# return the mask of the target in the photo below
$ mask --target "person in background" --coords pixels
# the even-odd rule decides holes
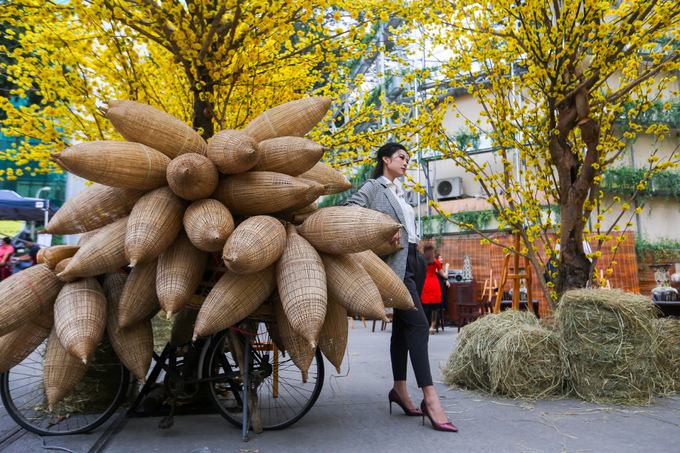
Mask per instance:
[[[444,319],[444,315],[448,308],[448,289],[450,286],[448,279],[448,273],[450,265],[449,263],[443,264],[443,258],[441,253],[436,253],[435,257],[439,262],[442,267],[443,272],[437,275],[440,285],[442,297],[439,313],[439,319],[443,330]]]
[[[11,275],[12,268],[8,264],[11,257],[14,252],[14,248],[11,243],[11,239],[8,237],[4,237],[2,241],[2,245],[0,247],[0,280],[4,280],[6,278]]]
[[[28,253],[14,258],[16,262],[14,266],[13,274],[17,273],[35,264],[37,254],[40,249],[40,246],[28,240],[22,240],[24,246],[28,249]]]
[[[425,312],[430,326],[429,333],[433,335],[436,331],[437,315],[441,306],[442,295],[441,286],[438,277],[443,275],[443,270],[441,264],[436,258],[434,252],[434,246],[431,242],[424,245],[424,254],[427,261],[427,272],[421,300]]]
[[[386,257],[385,261],[390,267],[404,282],[415,304],[417,311],[394,309],[393,322],[390,351],[394,384],[388,395],[391,413],[392,402],[397,403],[408,416],[428,417],[434,429],[440,431],[454,432],[459,431],[446,417],[433,384],[428,355],[428,323],[423,311],[420,299],[426,272],[426,263],[423,254],[418,251],[414,211],[404,198],[404,193],[400,182],[395,180],[404,176],[409,162],[410,156],[403,145],[396,143],[386,143],[377,151],[376,165],[370,178],[345,204],[372,209],[390,216],[403,226],[390,241],[391,244],[402,244],[404,248]],[[424,397],[419,409],[415,408],[409,396],[406,383],[408,357],[410,356],[418,387],[422,389]]]

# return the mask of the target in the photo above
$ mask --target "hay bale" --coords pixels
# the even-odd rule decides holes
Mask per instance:
[[[561,299],[555,319],[555,326],[560,338],[560,355],[566,371],[569,388],[586,401],[609,404],[647,404],[651,401],[655,385],[657,340],[654,333],[655,308],[650,298],[621,291],[582,290],[567,291]]]
[[[544,397],[561,391],[564,383],[563,377],[564,373],[559,354],[559,342],[556,334],[551,330],[544,327],[538,327],[527,325],[519,325],[505,333],[496,344],[489,361],[491,386],[493,393],[514,398],[528,398],[532,399]]]
[[[657,355],[659,376],[656,380],[657,392],[667,394],[680,391],[680,319],[668,318],[662,318],[655,321],[655,329],[657,333],[658,343]]]
[[[504,335],[520,326],[539,328],[539,321],[533,314],[525,311],[507,310],[497,314],[488,314],[465,326],[458,335],[456,347],[450,356],[448,362],[442,369],[442,377],[444,382],[450,385],[458,385],[491,393],[493,387],[490,380],[490,367],[491,357],[498,343]]]

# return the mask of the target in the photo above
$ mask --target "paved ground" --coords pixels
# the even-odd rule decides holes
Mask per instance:
[[[492,398],[473,392],[449,388],[439,382],[435,384],[449,417],[460,430],[459,434],[432,431],[428,421],[423,427],[421,419],[388,412],[387,394],[392,384],[388,353],[390,330],[371,332],[372,322],[365,329],[360,322],[355,322],[355,328],[350,330],[348,353],[340,376],[327,362],[325,384],[318,402],[300,422],[284,430],[252,434],[249,442],[242,442],[240,430],[231,426],[218,415],[195,415],[178,417],[170,430],[157,429],[159,418],[139,418],[127,420],[120,432],[107,438],[111,443],[101,445],[108,434],[107,426],[121,419],[116,417],[108,424],[87,435],[45,438],[46,445],[64,447],[74,452],[103,451],[112,453],[127,452],[198,452],[202,453],[235,452],[267,453],[271,452],[322,453],[347,452],[531,452],[586,452],[619,453],[636,452],[665,453],[680,452],[680,397],[663,399],[648,407],[599,406],[569,399],[531,402]],[[0,451],[7,453],[45,452],[39,437],[16,428],[13,422],[0,409]],[[448,356],[456,337],[455,327],[430,337],[431,362],[434,371]],[[420,401],[421,394],[410,375],[410,391],[414,401]]]

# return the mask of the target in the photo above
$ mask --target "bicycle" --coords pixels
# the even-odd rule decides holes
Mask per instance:
[[[321,353],[318,349],[307,376],[303,376],[289,357],[276,346],[269,333],[273,322],[270,310],[263,303],[263,308],[237,325],[206,338],[202,343],[173,346],[168,343],[160,356],[154,352],[155,364],[139,394],[127,412],[127,417],[134,417],[139,406],[163,371],[165,387],[171,392],[171,413],[160,422],[159,427],[170,428],[174,411],[186,388],[202,387],[212,404],[223,417],[232,424],[243,429],[243,440],[247,441],[250,427],[256,432],[282,429],[300,420],[312,407],[320,394],[324,378],[324,365]],[[45,342],[20,364],[0,376],[0,395],[8,413],[23,428],[40,435],[63,435],[85,433],[101,425],[115,413],[126,397],[131,379],[128,371],[118,360],[108,360],[115,355],[96,354],[90,367],[102,380],[106,377],[109,381],[96,383],[115,390],[107,393],[88,391],[88,382],[82,383],[51,411],[47,407],[42,386],[42,360]],[[94,397],[104,400],[94,404]],[[197,369],[198,377],[192,376]]]

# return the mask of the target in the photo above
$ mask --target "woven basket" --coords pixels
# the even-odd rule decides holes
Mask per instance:
[[[43,258],[44,264],[53,269],[55,269],[57,265],[60,262],[65,259],[73,257],[80,247],[79,246],[61,245],[51,246],[40,250],[45,250],[43,254]]]
[[[53,271],[44,264],[39,264],[28,268],[7,278],[0,282],[0,337],[9,333],[22,325],[35,319],[42,313],[51,309],[63,284],[56,276]]]
[[[139,102],[127,100],[113,100],[108,102],[109,109],[103,111],[117,130],[127,141],[142,143],[155,149],[166,155],[171,159],[185,153],[193,153],[204,154],[207,146],[204,139],[188,125],[181,120],[157,108]]]
[[[63,277],[59,277],[59,274],[64,271],[70,262],[72,258],[66,258],[57,263],[57,264],[54,269],[55,274],[57,274],[57,276],[61,281],[68,282],[73,281],[80,277],[72,277],[72,281],[71,279],[67,280],[64,280]]]
[[[208,259],[208,253],[197,249],[191,242],[184,231],[181,231],[172,245],[159,256],[156,277],[156,291],[161,308],[165,311],[168,319],[175,313],[179,312],[188,302],[198,287],[202,279]]]
[[[92,230],[82,234],[81,235],[78,241],[77,245],[82,247],[89,239],[93,238],[96,234],[100,232],[101,228],[97,228],[99,229]]]
[[[344,175],[323,162],[319,162],[309,170],[301,174],[300,177],[306,179],[313,180],[321,184],[325,187],[325,195],[340,193],[354,187]]]
[[[183,155],[176,158],[171,161],[167,168],[167,177],[168,183],[173,192],[179,196],[187,200],[197,200],[205,198],[209,196],[215,191],[218,181],[218,171],[216,167],[209,158],[201,155],[192,153]]]
[[[343,255],[334,255],[320,254],[326,269],[329,298],[332,298],[349,312],[367,319],[372,319],[388,321],[380,293],[364,268],[353,260],[351,256]]]
[[[324,153],[327,149],[313,141],[302,137],[281,137],[265,140],[259,143],[260,155],[258,162],[252,169],[256,171],[268,171],[277,172],[293,176],[297,176],[311,169],[322,158]]]
[[[75,277],[84,277],[95,276],[118,269],[128,263],[125,253],[124,242],[129,217],[124,217],[107,226],[103,227],[91,238],[85,242],[71,259],[64,271],[58,274],[60,279],[71,279]]]
[[[105,275],[103,285],[103,289],[106,295],[108,302],[106,329],[109,339],[119,359],[143,384],[146,380],[146,376],[152,360],[154,341],[151,319],[144,320],[124,329],[119,329],[118,322],[118,309],[123,289],[128,276],[121,272],[113,272]]]
[[[286,243],[286,231],[280,221],[270,216],[255,216],[247,219],[240,224],[229,237],[223,249],[223,259],[227,268],[237,274],[247,274],[259,271],[273,264],[281,255]]]
[[[221,173],[228,174],[235,174],[247,171],[253,167],[257,162],[259,158],[259,148],[257,142],[250,136],[241,131],[229,129],[218,132],[211,138],[207,148],[207,156],[216,166]]]
[[[140,264],[132,269],[123,289],[118,307],[118,325],[120,329],[124,329],[144,320],[153,317],[160,309],[156,289],[157,259],[153,259],[152,261]]]
[[[107,303],[106,297],[101,286],[95,278],[89,277],[64,285],[59,294],[54,306],[54,326],[60,341],[70,354],[81,359],[86,364],[93,356],[98,345],[101,341],[105,332]]]
[[[234,230],[234,221],[230,212],[223,204],[216,200],[212,199],[205,199],[194,202],[187,208],[183,218],[183,222],[186,233],[194,246],[201,250],[209,252],[215,252],[222,251],[227,240]]]
[[[69,199],[55,214],[50,220],[44,232],[56,235],[79,234],[98,229],[130,214],[132,208],[137,201],[146,191],[134,189],[121,189],[98,184],[93,184]]]
[[[274,298],[273,302],[276,321],[275,327],[276,335],[271,337],[276,339],[283,344],[278,347],[287,352],[296,366],[302,371],[303,382],[307,380],[308,371],[316,351],[316,346],[312,346],[308,340],[297,334],[290,324],[286,316],[279,298]]]
[[[377,256],[384,256],[389,255],[398,251],[404,248],[404,246],[397,243],[393,245],[388,241],[376,247],[371,249]]]
[[[276,281],[282,306],[292,328],[300,335],[315,346],[326,315],[327,297],[326,277],[323,263],[316,250],[305,239],[298,235],[294,226],[289,224],[286,229],[287,235],[285,247],[281,256],[276,263]]]
[[[175,317],[173,323],[169,342],[172,347],[180,347],[187,344],[192,341],[193,331],[194,333],[194,327],[199,310],[198,308],[187,306],[179,311]]]
[[[43,247],[44,248],[40,248],[36,255],[36,264],[44,264],[44,254],[47,248]]]
[[[272,215],[282,214],[283,215],[296,213],[306,208],[314,203],[318,198],[324,194],[324,186],[314,181],[297,178],[310,186],[310,190],[293,205],[289,208],[278,212]]]
[[[363,266],[380,292],[385,307],[389,307],[404,310],[417,310],[410,294],[404,282],[399,277],[389,266],[372,251],[367,251],[349,255],[351,259]]]
[[[19,328],[1,337],[0,338],[0,374],[5,372],[20,363],[34,351],[49,335],[54,323],[53,309],[49,309],[30,321],[21,325]]]
[[[75,145],[57,153],[52,153],[50,159],[66,170],[78,176],[91,181],[118,188],[151,189],[162,186],[167,184],[166,169],[171,159],[156,150],[139,143],[116,141],[93,141]]]
[[[253,137],[258,143],[268,139],[287,136],[303,137],[310,131],[323,119],[331,104],[333,98],[321,97],[309,97],[285,103],[272,108],[264,112],[251,121],[242,131]]]
[[[84,376],[88,368],[88,364],[84,363],[78,358],[71,355],[62,345],[56,333],[56,328],[53,328],[48,339],[45,355],[43,370],[44,378],[44,387],[50,411],[53,410],[53,407],[74,389]]]
[[[130,215],[125,237],[125,254],[133,268],[139,263],[151,261],[171,245],[181,228],[183,216],[188,203],[173,193],[169,187],[163,187],[145,194],[134,207]]]
[[[215,285],[206,298],[198,314],[195,325],[193,340],[200,336],[207,336],[232,326],[249,315],[263,303],[270,295],[276,286],[274,266],[273,265],[254,273],[246,275],[240,275],[229,272],[225,273]]]
[[[347,310],[331,298],[329,298],[325,320],[319,335],[318,345],[325,357],[335,366],[338,373],[340,373],[340,368],[347,348],[348,334]]]
[[[371,249],[391,239],[402,226],[387,215],[370,209],[352,206],[335,206],[321,209],[306,219],[298,228],[298,232],[318,250],[326,253],[339,254],[355,253]]]
[[[269,172],[248,172],[227,177],[220,181],[216,190],[212,197],[223,203],[232,214],[247,215],[258,215],[276,212],[287,209],[294,205],[311,190],[310,186],[297,178],[279,173]]]

